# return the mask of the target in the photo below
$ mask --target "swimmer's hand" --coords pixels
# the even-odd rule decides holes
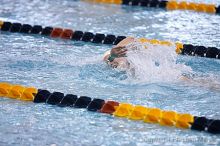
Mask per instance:
[[[119,57],[125,57],[127,52],[127,48],[126,50],[125,46],[117,46],[113,48],[112,47],[110,54],[111,52],[111,55]]]

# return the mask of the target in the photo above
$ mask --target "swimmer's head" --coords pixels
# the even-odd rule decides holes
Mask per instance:
[[[111,50],[107,51],[106,51],[103,56],[103,59],[104,61],[107,60],[111,52]]]
[[[114,47],[110,50],[104,53],[103,58],[103,60],[107,62],[110,65],[115,68],[125,68],[129,67],[129,63],[127,59],[126,60],[126,56],[128,49],[132,51],[137,50],[138,50],[140,42],[139,44],[136,39],[131,37],[128,37],[126,38],[120,42]]]
[[[105,52],[103,56],[103,60],[107,62],[111,67],[121,69],[123,70],[128,68],[129,67],[129,63],[126,58],[127,57],[113,57],[111,56],[111,52],[110,50],[106,52]]]
[[[117,68],[123,70],[125,70],[129,68],[129,63],[127,59],[125,58],[127,57],[118,57],[120,58],[115,58],[114,61],[111,62],[112,67]]]

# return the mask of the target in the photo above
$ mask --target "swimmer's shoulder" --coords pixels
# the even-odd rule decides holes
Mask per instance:
[[[125,46],[135,41],[135,38],[133,37],[128,37],[124,39],[117,44],[117,46]]]

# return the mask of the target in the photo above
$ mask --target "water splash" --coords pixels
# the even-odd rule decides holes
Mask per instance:
[[[130,68],[127,72],[128,76],[128,79],[135,80],[138,82],[162,82],[173,81],[177,80],[182,77],[182,75],[188,73],[192,72],[192,71],[191,67],[185,65],[185,64],[181,63],[177,63],[177,55],[175,51],[175,45],[170,46],[154,45],[148,43],[142,44],[136,42],[125,46],[128,50],[127,57],[127,59],[130,64]]]

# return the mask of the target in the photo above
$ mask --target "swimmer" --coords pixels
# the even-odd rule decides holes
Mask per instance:
[[[135,46],[136,45],[132,46],[132,44],[137,44],[137,42],[140,44],[137,39],[131,37],[127,37],[110,50],[104,53],[103,60],[109,65],[114,68],[121,69],[128,71],[132,71],[132,74],[135,74],[134,68],[132,68],[126,56],[129,50],[128,49],[128,48],[134,50],[136,49]],[[189,83],[191,84],[193,83],[194,85],[206,87],[211,89],[220,91],[220,84],[214,80],[212,79],[206,79],[194,76],[193,72],[192,74],[188,75],[182,74],[179,79],[187,83],[188,85]],[[212,80],[214,81],[211,81]]]
[[[126,58],[126,54],[128,50],[126,49],[126,45],[128,45],[136,41],[135,40],[135,39],[131,37],[128,37],[126,38],[120,42],[114,47],[110,50],[106,52],[105,53],[103,57],[103,60],[112,67],[115,68],[129,68],[129,63],[127,59]]]

